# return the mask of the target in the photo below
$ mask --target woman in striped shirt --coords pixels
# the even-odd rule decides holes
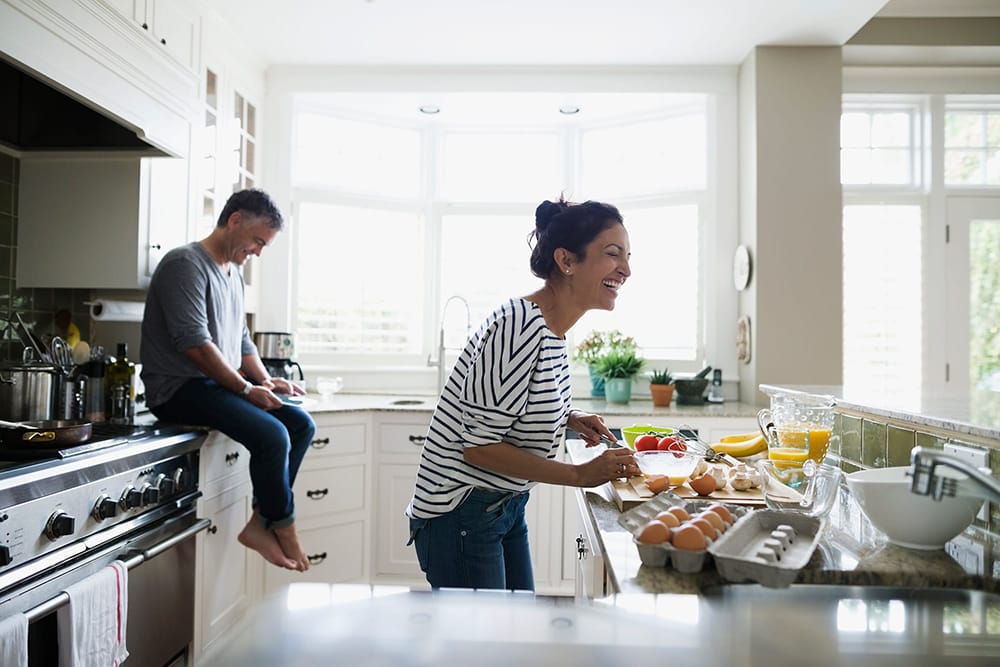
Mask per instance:
[[[590,309],[613,310],[618,292],[629,277],[629,239],[620,214],[614,206],[590,201],[578,204],[544,201],[537,209],[530,264],[532,273],[545,281],[541,289],[524,297],[510,299],[490,315],[466,345],[442,391],[423,448],[413,496],[406,512],[420,565],[433,588],[447,587],[534,590],[534,584],[524,511],[530,488],[539,482],[580,487],[593,487],[616,478],[640,473],[628,448],[610,448],[588,463],[575,465],[555,460],[567,426],[590,444],[597,444],[602,435],[615,439],[599,416],[572,409],[565,333]]]

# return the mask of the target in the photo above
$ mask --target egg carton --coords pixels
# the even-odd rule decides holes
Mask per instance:
[[[675,506],[681,507],[693,515],[698,513],[719,501],[686,500],[668,491],[659,494],[640,505],[621,514],[618,522],[631,533],[642,563],[650,567],[671,567],[681,573],[693,573],[700,572],[707,562],[709,553],[707,549],[699,550],[677,549],[668,543],[658,544],[646,544],[637,541],[636,537],[643,526],[654,518],[661,512]],[[748,507],[721,503],[725,505],[736,521],[751,511]],[[716,540],[709,539],[709,546],[720,538],[720,533],[716,529]],[[726,534],[733,529],[731,525]]]
[[[810,517],[800,513],[772,510],[759,510],[742,517],[718,540],[709,545],[708,550],[713,556],[716,568],[721,576],[727,580],[736,583],[752,581],[771,588],[782,588],[790,586],[796,579],[799,571],[810,561],[826,522],[825,518]]]

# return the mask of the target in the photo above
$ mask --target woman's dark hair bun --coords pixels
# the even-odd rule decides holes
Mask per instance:
[[[536,228],[541,231],[546,229],[553,218],[561,213],[565,205],[547,200],[544,200],[536,209],[535,215],[536,221]]]

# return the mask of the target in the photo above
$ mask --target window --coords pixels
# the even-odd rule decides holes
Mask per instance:
[[[977,107],[955,102],[948,104],[945,115],[945,145],[944,149],[945,181],[948,185],[983,185],[1000,186],[1000,107]]]
[[[915,185],[918,181],[918,111],[915,107],[884,108],[869,109],[846,107],[841,119],[841,182],[846,185],[871,184],[896,185]]]
[[[675,368],[694,367],[704,354],[705,202],[710,199],[708,95],[659,95],[659,105],[650,105],[650,94],[642,94],[642,104],[630,102],[629,94],[620,94],[603,108],[618,111],[580,120],[552,113],[547,122],[508,118],[449,120],[446,112],[424,119],[390,119],[385,98],[373,103],[371,113],[342,104],[344,97],[313,95],[298,100],[293,115],[292,187],[296,218],[296,281],[293,310],[299,351],[307,363],[349,365],[363,356],[371,363],[425,366],[426,356],[434,354],[443,327],[449,349],[464,342],[465,316],[461,308],[444,305],[456,294],[469,303],[472,329],[504,299],[529,293],[542,284],[530,271],[528,236],[534,227],[534,210],[540,201],[564,195],[572,201],[595,199],[615,204],[622,211],[631,237],[633,278],[622,292],[615,313],[591,313],[574,327],[569,342],[595,328],[626,330],[640,342],[644,356]]]

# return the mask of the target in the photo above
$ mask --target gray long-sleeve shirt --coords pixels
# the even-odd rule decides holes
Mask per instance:
[[[227,274],[198,241],[170,250],[157,265],[148,290],[142,326],[140,353],[147,404],[152,407],[166,403],[184,383],[192,378],[206,376],[185,356],[185,350],[211,342],[215,344],[228,364],[236,370],[241,366],[243,355],[257,353],[246,326],[244,306],[244,282],[239,268],[231,263]]]

